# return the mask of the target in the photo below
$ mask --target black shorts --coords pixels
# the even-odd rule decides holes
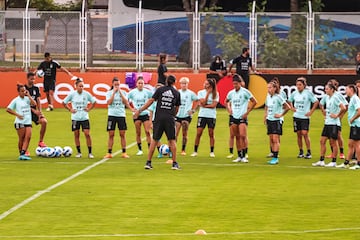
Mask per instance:
[[[176,117],[175,120],[177,122],[181,123],[183,121],[188,121],[186,122],[191,123],[192,118],[189,116],[190,117],[180,118]]]
[[[174,119],[162,119],[154,121],[153,128],[153,139],[157,141],[159,141],[161,138],[163,133],[165,132],[166,136],[167,136],[168,140],[175,140],[176,137],[175,132],[175,123]]]
[[[39,118],[40,117],[32,112],[31,115],[32,113],[32,120],[37,126],[39,123],[39,119],[44,118],[44,116],[42,116]]]
[[[43,84],[44,90],[44,92],[49,92],[49,90],[55,91],[55,85],[56,81],[54,80],[44,80]]]
[[[90,124],[89,120],[80,121],[72,120],[72,131],[79,130],[80,130],[80,127],[82,127],[82,130],[89,129],[90,129]]]
[[[338,131],[341,132],[342,128],[342,126],[337,126]]]
[[[336,140],[338,139],[338,126],[336,125],[325,125],[322,132],[321,136],[329,138]]]
[[[240,119],[242,118],[238,119],[234,118],[231,114],[229,117],[229,126],[233,125],[233,124],[237,125],[244,124],[248,125],[248,123],[247,119]]]
[[[32,125],[30,124],[24,124],[18,123],[14,123],[14,126],[16,130],[23,128],[32,127]]]
[[[239,73],[239,74],[242,78],[243,79],[245,84],[245,88],[247,88],[248,90],[249,84],[250,79],[248,71],[244,72],[246,71],[242,72]]]
[[[214,129],[216,124],[216,118],[210,118],[202,117],[198,117],[197,126],[197,128],[205,128],[207,124],[208,128]]]
[[[350,130],[349,139],[357,141],[360,140],[360,127],[352,126],[351,125]]]
[[[293,118],[293,122],[294,132],[295,132],[299,131],[304,130],[308,131],[309,129],[309,123],[310,123],[309,119],[302,119],[293,117],[295,118]]]
[[[115,130],[117,124],[119,130],[127,130],[126,118],[124,117],[108,116],[107,127],[107,131]]]
[[[141,115],[143,116],[138,116],[138,118],[132,120],[135,122],[138,121],[144,122],[149,120],[149,115]]]
[[[266,120],[267,122],[267,134],[269,135],[271,134],[282,135],[282,121],[278,120],[270,121],[271,120]]]

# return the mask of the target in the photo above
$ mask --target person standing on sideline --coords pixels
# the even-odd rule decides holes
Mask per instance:
[[[43,114],[42,112],[40,100],[41,95],[38,87],[34,85],[35,79],[35,74],[31,72],[27,73],[27,82],[25,85],[26,90],[28,91],[31,97],[35,100],[36,104],[35,106],[31,106],[31,112],[32,120],[36,125],[40,124],[40,130],[39,141],[38,146],[44,148],[42,147],[46,147],[46,144],[44,142],[44,137],[46,130],[47,124],[47,120]]]
[[[336,88],[333,84],[329,83],[325,87],[325,91],[327,99],[325,112],[323,112],[325,118],[325,122],[323,130],[321,135],[320,142],[320,160],[312,164],[312,166],[329,167],[336,167],[336,159],[338,151],[338,146],[337,142],[338,136],[338,127],[340,124],[340,117],[346,110],[346,108],[337,95],[335,94]],[[328,138],[333,151],[332,160],[329,164],[325,164],[326,142]]]
[[[297,134],[297,141],[299,149],[299,153],[297,157],[300,158],[311,159],[312,155],[311,154],[311,149],[310,138],[308,132],[309,132],[310,118],[313,113],[319,105],[319,102],[313,93],[306,89],[307,83],[305,77],[299,77],[296,81],[297,90],[292,93],[289,98],[288,101],[292,111],[294,112],[293,117],[293,124],[294,130]],[[304,155],[303,146],[303,137],[305,142],[307,150],[306,156]]]
[[[140,114],[135,117],[135,114],[133,120],[135,125],[136,133],[136,140],[138,147],[138,151],[136,155],[138,156],[143,155],[141,140],[141,125],[143,124],[144,126],[146,138],[148,145],[149,146],[150,146],[151,138],[151,133],[150,135],[151,127],[151,120],[149,115],[149,111],[145,109]],[[142,76],[138,76],[136,84],[136,88],[130,91],[128,95],[128,100],[132,103],[135,110],[140,109],[146,102],[148,100],[152,97],[152,92],[144,88],[144,80]]]
[[[210,157],[215,158],[214,148],[215,140],[214,134],[214,130],[216,123],[216,107],[219,101],[219,94],[216,87],[216,79],[208,78],[204,83],[204,89],[199,91],[197,96],[199,101],[200,109],[198,115],[197,130],[194,147],[194,152],[190,156],[195,158],[198,154],[198,148],[203,131],[206,126],[208,126],[208,131],[210,142]]]
[[[108,106],[108,113],[107,130],[109,135],[108,142],[108,151],[104,158],[112,158],[112,149],[114,141],[114,137],[116,125],[118,126],[120,136],[120,140],[122,148],[122,153],[121,158],[129,158],[129,156],[126,152],[126,142],[125,133],[127,129],[126,116],[126,107],[133,111],[132,107],[129,105],[126,92],[120,89],[120,80],[115,76],[112,81],[112,86],[110,90],[106,94],[106,99]]]
[[[250,56],[250,52],[249,48],[246,47],[242,49],[242,54],[239,56],[231,60],[230,59],[230,63],[228,73],[231,74],[231,71],[234,64],[236,65],[236,73],[240,75],[243,79],[245,82],[245,88],[248,88],[249,86],[249,76],[250,72],[257,73],[253,65],[252,60]]]
[[[228,93],[225,101],[227,110],[230,114],[230,119],[229,123],[232,130],[235,134],[238,153],[238,157],[232,162],[241,162],[246,163],[249,161],[245,156],[246,152],[245,152],[247,140],[247,125],[248,123],[247,118],[249,114],[255,106],[257,104],[257,100],[255,99],[250,91],[242,87],[241,86],[242,79],[240,75],[235,74],[233,77],[233,87],[235,88]]]
[[[12,100],[8,106],[6,111],[11,114],[16,116],[14,124],[16,130],[18,135],[18,148],[20,155],[18,159],[21,160],[31,160],[31,158],[25,155],[29,145],[31,137],[32,132],[31,117],[31,106],[35,106],[36,104],[35,100],[34,100],[26,89],[24,85],[17,84],[18,96]]]
[[[74,138],[77,151],[76,157],[81,159],[82,155],[80,145],[80,129],[81,127],[85,136],[88,149],[88,158],[94,158],[94,155],[92,153],[92,142],[90,134],[90,130],[89,113],[94,107],[96,102],[94,97],[89,93],[87,91],[83,90],[84,86],[83,80],[78,78],[75,83],[76,90],[72,91],[63,101],[63,105],[67,110],[71,112],[72,128],[73,133],[74,131]],[[71,103],[71,106],[68,105]]]
[[[178,165],[177,160],[175,125],[175,116],[179,108],[180,104],[180,93],[172,86],[175,84],[176,80],[175,76],[169,75],[166,80],[166,86],[161,87],[157,89],[151,98],[141,107],[136,111],[135,116],[137,116],[143,111],[147,109],[153,102],[157,101],[156,108],[156,112],[154,121],[153,134],[148,154],[148,158],[146,164],[144,168],[148,170],[152,169],[152,159],[154,151],[164,132],[168,139],[169,146],[172,152],[172,170],[179,170],[180,166]]]
[[[356,75],[359,76],[360,76],[360,52],[358,52],[356,56]]]
[[[164,54],[160,54],[159,57],[159,65],[157,70],[158,76],[158,82],[156,83],[160,84],[165,85],[166,77],[167,79],[167,74],[168,70],[166,65],[167,61],[167,56]]]
[[[192,91],[188,89],[189,79],[190,78],[184,77],[183,77],[179,80],[180,84],[180,89],[179,93],[180,93],[181,104],[179,108],[179,110],[176,116],[176,139],[178,139],[178,136],[180,132],[181,127],[182,129],[182,144],[181,155],[186,155],[185,151],[188,139],[188,135],[189,123],[190,125],[192,119],[192,115],[194,114],[196,109],[193,108],[194,101],[197,107],[198,102],[198,99],[196,94]]]
[[[265,104],[265,109],[264,122],[267,126],[267,133],[270,139],[270,148],[273,154],[273,158],[267,163],[273,165],[280,163],[278,158],[280,146],[280,137],[282,134],[282,125],[284,120],[284,116],[290,108],[289,104],[287,103],[285,99],[281,97],[280,92],[280,85],[275,81],[269,82],[267,87],[268,93]]]
[[[48,104],[48,109],[47,107],[46,111],[52,111],[54,108],[53,104],[54,100],[54,94],[56,82],[56,77],[57,69],[61,69],[65,71],[70,77],[73,77],[73,74],[72,74],[65,68],[60,65],[60,63],[52,59],[49,52],[45,52],[44,57],[45,58],[43,62],[41,62],[37,69],[38,70],[42,70],[44,73],[44,79],[43,83],[44,91],[45,92]]]
[[[357,164],[350,168],[355,170],[360,168],[360,118],[359,120],[360,114],[360,100],[357,94],[358,88],[353,84],[349,84],[346,89],[346,94],[350,99],[348,106],[348,122],[350,126],[350,131],[348,143],[348,152],[346,157],[344,163],[336,166],[338,168],[349,168],[350,159],[352,159],[354,152],[357,159]]]

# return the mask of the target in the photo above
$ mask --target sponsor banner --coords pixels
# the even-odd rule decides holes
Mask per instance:
[[[351,83],[360,78],[354,75],[293,75],[289,74],[273,75],[266,74],[262,75],[250,75],[249,89],[258,101],[257,107],[262,107],[265,102],[267,91],[267,82],[271,80],[275,76],[279,78],[283,90],[289,95],[296,89],[295,82],[297,77],[302,76],[307,77],[308,87],[315,95],[319,100],[325,94],[324,90],[324,86],[329,79],[333,77],[337,79],[340,83],[339,91],[343,94],[345,94],[346,85]],[[122,88],[126,91],[131,91],[125,83],[125,72],[90,72],[88,73],[75,73],[75,75],[84,79],[85,89],[93,95],[96,99],[97,103],[96,107],[106,107],[106,93],[110,88],[113,77],[116,76],[120,79]],[[0,101],[0,107],[6,107],[13,98],[17,96],[17,92],[16,87],[17,83],[26,84],[26,73],[22,72],[0,72],[0,77],[2,84],[0,91],[1,96]],[[56,89],[54,95],[55,103],[55,107],[62,107],[61,103],[70,92],[74,90],[74,83],[66,73],[59,71],[57,75]],[[201,73],[197,74],[191,73],[174,73],[178,81],[183,76],[190,78],[189,88],[196,93],[203,88],[204,82],[206,79],[206,73]],[[220,96],[220,104],[223,105],[227,94],[232,88],[232,81],[231,77],[227,76],[218,81],[218,89]],[[41,96],[41,103],[46,107],[47,100],[43,88],[43,78],[36,78],[36,85],[40,88]],[[153,73],[149,83],[145,86],[152,90],[156,83],[157,74]],[[179,83],[177,82],[176,87],[179,88]]]

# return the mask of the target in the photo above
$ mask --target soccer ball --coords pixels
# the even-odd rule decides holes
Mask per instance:
[[[72,155],[73,151],[71,147],[70,146],[66,146],[63,148],[63,152],[62,153],[64,157],[70,157]]]
[[[162,155],[166,155],[169,154],[170,150],[168,145],[166,144],[162,144],[159,149],[159,151]]]
[[[47,147],[43,147],[45,148],[41,148],[41,152],[40,156],[45,157],[47,157]]]
[[[36,157],[37,156],[42,156],[42,152],[43,148],[39,147],[38,146],[35,150]]]
[[[46,147],[45,149],[47,150],[45,150],[46,154],[45,152],[46,157],[50,157],[49,158],[55,157],[56,153],[54,148],[50,147]]]
[[[63,152],[63,150],[60,146],[56,146],[54,147],[55,153],[55,157],[61,157]]]
[[[43,70],[41,69],[39,69],[39,71],[38,69],[36,73],[37,77],[41,78],[44,77],[45,74]]]

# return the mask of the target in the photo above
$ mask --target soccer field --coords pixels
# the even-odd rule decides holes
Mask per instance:
[[[33,125],[33,134],[30,148],[32,161],[18,161],[17,136],[13,126],[14,117],[1,108],[0,137],[0,239],[148,239],[316,239],[360,239],[359,213],[360,190],[357,186],[360,171],[311,167],[311,163],[318,160],[320,135],[323,125],[323,117],[318,109],[311,119],[312,160],[297,159],[298,150],[295,135],[292,129],[292,112],[288,113],[285,120],[280,150],[280,164],[273,166],[268,165],[266,156],[269,152],[269,145],[263,120],[264,109],[254,110],[249,117],[249,163],[233,163],[228,158],[228,115],[224,109],[218,110],[216,130],[215,158],[209,158],[209,141],[206,129],[202,138],[198,157],[189,157],[193,150],[196,116],[190,126],[187,156],[177,156],[182,171],[172,171],[166,162],[167,158],[153,159],[154,170],[144,171],[146,156],[136,156],[135,133],[130,114],[127,119],[128,128],[127,135],[128,152],[131,158],[122,160],[119,154],[108,160],[101,159],[107,151],[106,109],[95,109],[90,113],[91,131],[95,159],[88,159],[85,138],[81,135],[83,158],[43,158],[34,156],[40,128]],[[45,114],[49,122],[45,141],[48,146],[70,146],[75,149],[69,113],[63,108]],[[344,118],[343,123],[343,137],[347,140],[349,128]],[[204,229],[207,233],[206,237],[195,235],[195,230]],[[119,138],[117,134],[113,152],[120,150]],[[145,155],[148,147],[144,144]]]

